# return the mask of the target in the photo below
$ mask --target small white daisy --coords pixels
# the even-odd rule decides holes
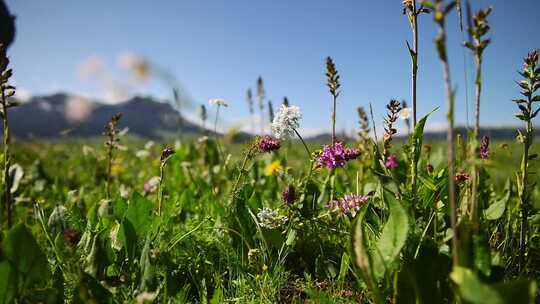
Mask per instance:
[[[409,119],[411,115],[412,110],[410,109],[412,108],[403,108],[402,110],[401,108],[400,114],[400,118],[403,120]]]
[[[228,106],[227,102],[223,99],[219,98],[213,98],[215,99],[210,99],[209,102],[210,105],[214,105],[219,106],[228,107]]]

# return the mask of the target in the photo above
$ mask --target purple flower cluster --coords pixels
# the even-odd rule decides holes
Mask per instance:
[[[460,184],[469,180],[470,179],[470,175],[464,171],[463,170],[457,173],[456,173],[455,177],[455,181],[459,184]]]
[[[323,145],[323,151],[318,160],[320,164],[325,166],[330,169],[334,169],[338,167],[343,167],[347,161],[355,159],[360,155],[360,151],[358,149],[350,148],[345,148],[342,142],[337,142],[334,146],[330,145]]]
[[[485,136],[484,136],[481,141],[480,150],[480,158],[485,160],[489,158],[489,144],[490,142],[489,137]]]
[[[296,193],[295,188],[291,185],[290,185],[283,191],[282,195],[282,199],[285,205],[289,205],[293,204],[296,199]]]
[[[392,154],[388,156],[385,162],[385,167],[388,169],[394,169],[398,167],[397,158],[398,157],[394,154]]]
[[[259,139],[257,143],[260,151],[265,153],[268,152],[274,151],[279,149],[281,145],[280,141],[271,137],[267,135],[260,138]]]
[[[339,211],[343,215],[348,215],[353,211],[357,211],[360,207],[370,199],[371,196],[363,195],[347,194],[343,198],[336,200],[331,201],[326,207],[333,210]]]

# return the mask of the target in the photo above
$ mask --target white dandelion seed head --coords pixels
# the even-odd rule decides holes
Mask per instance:
[[[281,139],[289,137],[294,135],[294,129],[299,128],[302,115],[299,107],[295,106],[291,106],[281,105],[280,109],[275,116],[273,121],[271,125],[272,132],[276,138]]]
[[[220,106],[227,107],[228,105],[228,104],[224,99],[218,98],[214,98],[209,100],[209,104],[215,106]]]
[[[411,108],[406,107],[408,108],[405,108],[401,109],[400,114],[400,118],[403,120],[409,119],[411,115],[412,110],[411,109]]]

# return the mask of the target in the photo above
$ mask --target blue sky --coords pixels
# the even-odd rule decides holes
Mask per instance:
[[[325,86],[324,58],[329,55],[334,58],[342,80],[342,93],[338,102],[338,129],[357,127],[356,106],[373,103],[376,119],[384,116],[384,106],[390,98],[410,100],[410,61],[405,44],[405,39],[411,39],[410,27],[402,11],[401,0],[384,0],[376,1],[354,0],[325,1],[319,0],[275,0],[271,1],[241,0],[191,0],[133,1],[129,0],[59,1],[7,0],[7,5],[17,17],[18,32],[15,43],[10,49],[16,84],[35,95],[61,91],[103,98],[103,89],[94,81],[80,79],[77,75],[78,66],[90,56],[102,58],[113,76],[122,81],[127,77],[118,66],[116,58],[125,53],[139,54],[174,73],[196,102],[206,103],[209,98],[222,97],[232,105],[222,113],[225,121],[234,121],[248,116],[244,94],[248,87],[254,88],[259,74],[264,78],[268,98],[277,104],[286,96],[303,110],[305,130],[330,129],[331,98]],[[522,59],[531,48],[540,47],[539,18],[540,0],[472,0],[474,9],[492,4],[494,10],[490,18],[492,43],[485,52],[484,69],[484,89],[481,120],[483,124],[493,126],[516,124],[513,114],[516,106],[510,101],[520,93],[515,84]],[[430,14],[420,17],[420,64],[418,90],[419,115],[424,114],[439,106],[440,110],[433,115],[430,126],[435,128],[444,124],[445,105],[440,65],[432,43],[436,30]],[[469,95],[469,120],[472,121],[473,91],[473,68],[470,53],[461,46],[462,38],[454,12],[448,23],[448,41],[453,80],[458,92],[456,110],[457,122],[463,125],[467,122],[465,69],[467,70]],[[168,98],[170,92],[156,80],[132,91]]]

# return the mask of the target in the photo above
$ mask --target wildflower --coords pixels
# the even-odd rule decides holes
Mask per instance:
[[[169,157],[175,153],[175,150],[169,147],[166,147],[162,152],[160,160],[163,162],[164,161]]]
[[[54,234],[63,231],[66,225],[67,219],[67,212],[68,214],[67,208],[61,205],[57,205],[53,210],[49,217],[48,222],[47,224],[53,233]]]
[[[402,120],[406,120],[410,118],[412,110],[408,107],[404,107],[406,108],[402,108],[400,112],[400,117]]]
[[[113,211],[111,201],[110,199],[102,199],[99,203],[98,212],[98,216],[102,218],[108,218],[112,216]]]
[[[291,205],[296,199],[296,192],[294,186],[290,185],[283,191],[282,195],[282,199],[285,205]]]
[[[394,154],[392,154],[388,156],[385,162],[385,167],[388,169],[394,169],[398,167],[397,158],[398,157]]]
[[[412,10],[413,6],[413,0],[403,0],[402,3],[404,7]]]
[[[219,98],[213,98],[215,99],[210,99],[209,102],[210,105],[214,105],[219,106],[228,107],[228,106],[227,102],[223,99]]]
[[[353,214],[366,202],[371,198],[366,195],[361,195],[349,194],[338,200],[334,200],[327,205],[326,207],[333,210],[338,211],[343,215],[347,215],[353,213]]]
[[[485,136],[484,136],[481,141],[480,150],[480,158],[485,160],[489,158],[489,137]]]
[[[392,99],[387,106],[387,116],[384,120],[385,125],[384,130],[385,132],[383,138],[383,156],[387,156],[390,149],[392,145],[391,144],[393,137],[397,132],[397,130],[395,125],[399,114],[402,109],[402,106],[400,102]]]
[[[281,145],[279,140],[273,138],[267,135],[266,136],[260,137],[257,142],[258,147],[261,152],[269,152],[274,151],[279,149]]]
[[[291,106],[281,105],[280,109],[275,116],[271,126],[272,131],[275,137],[279,139],[286,138],[292,136],[297,128],[299,128],[299,123],[302,117],[299,107],[295,106]]]
[[[155,192],[160,181],[160,177],[158,176],[153,176],[145,182],[143,187],[144,191],[146,194]]]
[[[347,161],[352,160],[356,158],[360,155],[360,151],[358,149],[350,148],[344,148],[343,143],[337,142],[334,146],[330,145],[323,145],[323,151],[319,157],[319,163],[326,166],[330,169],[334,169],[338,167],[343,167]]]
[[[433,173],[434,169],[433,165],[432,164],[428,164],[426,168],[426,170],[429,174]]]
[[[279,160],[275,160],[266,166],[264,172],[265,170],[265,175],[270,176],[277,172],[281,171],[284,168],[281,166],[281,162]]]
[[[153,292],[145,292],[147,291],[140,293],[136,298],[136,303],[139,304],[150,303],[154,302],[155,298],[157,297],[157,293]]]
[[[345,148],[345,158],[347,161],[352,160],[353,160],[359,157],[361,153],[359,149],[353,148]]]
[[[259,213],[257,215],[258,220],[261,227],[269,229],[274,229],[278,228],[283,225],[288,221],[288,217],[279,215],[279,213],[277,209],[272,209],[268,208],[264,207],[266,208],[261,209]]]
[[[81,233],[79,230],[71,228],[67,228],[69,229],[64,230],[64,237],[67,243],[73,247],[75,247],[78,243],[79,242],[81,237]]]
[[[459,171],[461,172],[456,173],[455,177],[455,181],[459,184],[460,184],[469,180],[470,179],[470,175],[467,173],[463,171]]]

